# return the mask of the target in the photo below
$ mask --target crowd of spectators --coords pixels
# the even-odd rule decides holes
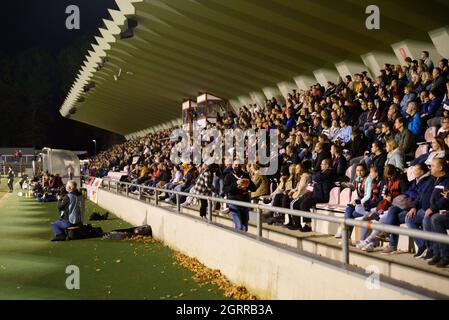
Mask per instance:
[[[170,162],[170,152],[177,142],[169,140],[172,130],[167,129],[117,145],[93,158],[88,169],[90,175],[102,177],[113,171],[126,173],[124,181],[193,193],[246,201],[262,200],[273,205],[273,211],[265,215],[265,222],[304,232],[312,231],[311,220],[276,213],[276,206],[308,211],[319,203],[327,203],[334,186],[351,188],[357,197],[343,209],[347,218],[359,218],[394,225],[405,223],[411,228],[444,233],[449,226],[449,198],[449,172],[448,168],[449,148],[449,74],[448,59],[443,59],[434,64],[425,50],[419,60],[406,59],[403,65],[385,64],[374,80],[365,72],[337,79],[335,83],[329,81],[325,87],[317,84],[306,90],[293,90],[282,103],[275,98],[267,99],[263,105],[257,104],[242,106],[237,113],[231,111],[218,117],[216,122],[206,126],[221,129],[277,129],[279,133],[279,168],[274,176],[263,176],[257,164],[240,165],[236,163],[209,166]],[[415,256],[424,258],[440,267],[449,266],[449,250],[447,246],[415,239],[418,249]],[[366,229],[356,246],[362,250],[371,251],[387,236],[390,245],[384,248],[383,253],[390,254],[397,251],[397,236],[375,232],[368,235]],[[247,230],[248,212],[237,206],[230,206],[231,215],[238,230]],[[206,216],[207,202],[202,200],[200,214]],[[174,201],[175,197],[167,193],[160,196],[167,201]],[[184,206],[191,204],[194,199],[183,197]]]

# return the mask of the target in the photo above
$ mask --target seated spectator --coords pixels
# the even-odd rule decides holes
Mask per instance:
[[[449,229],[449,217],[448,213],[449,203],[449,190],[445,189],[441,194],[443,198],[439,201],[442,203],[440,205],[441,207],[445,206],[446,209],[440,210],[440,212],[433,214],[431,218],[431,231],[442,234],[447,235],[447,229]],[[449,266],[449,245],[436,242],[433,244],[434,250],[434,258],[428,263],[436,266],[441,268]]]
[[[359,162],[363,157],[366,146],[366,141],[365,141],[363,133],[359,130],[358,129],[354,129],[351,133],[351,139],[348,145],[346,146],[348,151],[351,158],[360,158]]]
[[[55,237],[51,241],[62,241],[66,240],[67,230],[68,227],[82,225],[83,221],[84,207],[84,199],[81,193],[78,191],[76,182],[71,180],[66,184],[66,188],[67,194],[63,198],[59,198],[58,203],[58,209],[60,212],[60,218],[56,221],[52,223],[51,227]]]
[[[363,216],[363,220],[368,221],[377,220],[384,221],[388,211],[396,197],[406,192],[409,184],[405,175],[392,165],[386,165],[384,172],[384,177],[385,185],[382,192],[382,200],[377,204],[376,208],[373,208]],[[373,251],[375,244],[376,231],[371,238],[366,238],[368,232],[367,228],[363,228],[360,240],[356,246],[364,251]]]
[[[367,104],[368,108],[368,112],[367,112],[365,121],[363,124],[363,131],[365,136],[370,140],[372,140],[372,135],[374,134],[375,128],[376,123],[377,124],[378,120],[376,117],[377,111],[376,107],[373,101],[369,101]]]
[[[310,167],[311,165],[309,161],[305,161],[295,166],[295,176],[296,186],[288,193],[288,197],[284,199],[283,206],[285,208],[289,208],[293,209],[293,203],[295,202],[303,196],[304,196],[307,191],[307,187],[310,181],[311,176],[310,171]],[[300,224],[300,217],[288,215],[287,220],[284,226],[290,226],[294,224]]]
[[[398,132],[395,137],[396,142],[406,157],[413,159],[416,148],[415,138],[407,128],[406,120],[403,118],[397,118],[395,122],[395,128]]]
[[[443,138],[443,139],[447,136],[449,135],[449,117],[444,117],[441,122],[441,126],[437,132],[437,135]]]
[[[173,190],[178,184],[182,183],[183,171],[183,167],[180,165],[178,165],[174,167],[173,166],[172,173],[173,178],[168,183],[163,186],[163,188],[169,190]],[[164,200],[168,198],[169,196],[167,192],[165,195],[161,195],[159,198],[160,200]]]
[[[429,100],[423,106],[423,108],[421,114],[421,118],[426,121],[431,122],[430,126],[434,126],[433,124],[439,116],[440,117],[441,117],[443,110],[441,107],[441,100],[437,97],[437,93],[433,90],[432,89],[429,93]]]
[[[260,196],[264,196],[269,194],[269,183],[267,177],[260,174],[259,167],[257,164],[250,164],[249,163],[247,172],[248,171],[250,175],[251,179],[255,186],[255,191],[251,192],[251,199],[256,199],[260,197]]]
[[[382,122],[380,126],[380,130],[378,133],[376,130],[377,135],[376,140],[381,142],[384,146],[388,140],[393,139],[395,138],[395,134],[393,132],[393,125],[391,122],[387,121],[388,122]]]
[[[401,101],[399,106],[403,117],[406,117],[407,113],[406,111],[410,102],[414,102],[417,97],[416,93],[413,90],[413,89],[412,85],[406,85],[404,89],[404,95]]]
[[[402,196],[398,196],[395,201],[393,201],[392,205],[385,217],[381,222],[385,224],[397,226],[401,224],[405,223],[406,214],[413,209],[417,210],[428,207],[429,200],[434,187],[433,183],[433,179],[430,174],[429,169],[423,162],[414,166],[414,174],[415,178],[407,190]],[[396,252],[397,250],[399,235],[395,234],[390,234],[390,238],[389,245],[381,252],[384,254],[391,254]],[[419,247],[414,257],[418,258],[424,255],[426,248],[426,246]],[[381,232],[377,232],[371,236],[367,240],[373,242],[377,241],[376,236]]]
[[[406,113],[408,117],[408,123],[407,127],[410,132],[414,135],[415,139],[419,141],[420,140],[422,139],[422,135],[421,118],[418,112],[418,106],[416,102],[413,101],[408,104],[406,111]]]
[[[280,183],[278,185],[276,189],[270,196],[271,202],[271,206],[276,207],[285,207],[289,200],[288,195],[294,187],[295,183],[295,171],[296,166],[292,164],[288,167],[284,166],[281,173]],[[278,222],[280,223],[284,221],[284,214],[278,214],[275,216],[273,212],[270,212],[267,220],[269,224]]]
[[[336,137],[335,141],[339,141],[340,144],[344,146],[345,144],[349,143],[350,139],[350,136],[352,131],[352,127],[348,125],[348,121],[345,119],[341,119],[340,122],[341,129],[339,131],[337,136]]]
[[[432,76],[433,79],[431,84],[430,91],[434,93],[435,97],[441,101],[443,98],[445,94],[446,89],[445,87],[447,79],[444,78],[442,74],[442,70],[438,67],[437,67],[433,69]]]
[[[381,200],[381,194],[384,184],[381,178],[379,177],[377,169],[375,166],[371,166],[369,175],[366,178],[363,176],[364,172],[362,167],[358,167],[359,172],[356,171],[358,184],[356,188],[361,190],[357,193],[357,198],[350,204],[346,208],[344,215],[346,219],[354,219],[358,217],[362,217],[373,208],[375,208]],[[348,227],[348,235],[350,238],[352,231],[353,227]],[[364,185],[363,191],[360,184]],[[360,196],[364,196],[361,199]]]
[[[331,148],[332,166],[333,171],[334,169],[334,174],[336,178],[336,181],[340,181],[341,182],[346,180],[346,174],[347,162],[346,158],[342,155],[342,151],[340,146],[334,144]]]
[[[370,199],[371,195],[371,184],[372,178],[368,174],[367,170],[364,164],[359,163],[356,167],[355,173],[354,186],[352,189],[356,192],[356,199],[352,203],[348,205],[345,211],[345,217],[350,217],[354,213],[355,207],[358,203],[363,205]],[[339,230],[335,236],[335,238],[341,238],[341,230]]]
[[[327,203],[329,199],[330,190],[334,184],[334,174],[332,169],[330,165],[332,161],[329,159],[324,159],[321,164],[321,168],[320,172],[314,173],[312,176],[312,185],[308,186],[312,189],[292,204],[292,209],[299,210],[308,212],[314,206],[318,203]],[[311,220],[308,218],[303,218],[304,226],[300,226],[302,225],[296,221],[293,222],[292,226],[287,227],[292,230],[299,230],[302,232],[312,232],[311,224]]]
[[[329,139],[334,142],[336,141],[340,133],[340,129],[341,130],[339,125],[338,120],[334,119],[333,118],[332,123],[330,130]]]
[[[438,136],[432,140],[431,144],[431,148],[429,153],[424,154],[410,162],[410,166],[413,166],[419,163],[425,162],[424,163],[429,166],[430,166],[434,158],[447,158],[449,155],[449,149],[447,145],[445,144],[444,139]]]
[[[449,204],[442,194],[445,189],[449,189],[449,176],[446,162],[442,159],[433,159],[431,167],[431,174],[433,177],[433,187],[430,194],[430,197],[422,199],[423,200],[420,207],[413,207],[407,214],[405,220],[408,227],[412,229],[421,229],[425,231],[431,231],[431,215],[439,214],[440,210],[447,210]],[[428,260],[430,265],[434,265],[439,263],[441,258],[439,250],[434,252],[433,243],[430,241],[426,241],[415,237],[415,242],[419,249],[425,247],[427,251],[424,259]]]
[[[399,147],[396,141],[397,140],[389,140],[386,145],[387,157],[387,161],[386,159],[385,165],[392,165],[397,168],[401,170],[401,171],[404,170],[404,155],[402,151]]]
[[[426,71],[424,72],[422,72],[421,75],[422,82],[421,84],[424,91],[430,91],[432,84],[432,77],[430,73]]]

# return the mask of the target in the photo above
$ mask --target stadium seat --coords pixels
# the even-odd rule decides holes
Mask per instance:
[[[318,204],[316,205],[317,209],[333,209],[339,206],[340,196],[340,187],[335,187],[331,189],[329,197],[329,202],[326,204]]]
[[[408,181],[413,181],[411,180],[415,179],[415,176],[413,172],[413,167],[410,167],[406,169],[407,171],[407,177]]]
[[[428,153],[429,147],[429,145],[427,144],[422,144],[424,145],[419,145],[417,149],[416,148],[415,157],[416,158],[420,157],[420,156],[425,154]]]
[[[427,129],[424,136],[426,141],[428,142],[432,141],[432,140],[437,134],[437,127],[431,127]]]
[[[353,165],[348,167],[346,171],[346,177],[347,177],[351,180],[349,181],[353,181],[353,172],[355,172],[354,168],[356,165],[357,164],[353,164]]]
[[[350,201],[352,202],[356,200],[357,196],[357,191],[356,193],[355,191],[351,193],[351,196]]]

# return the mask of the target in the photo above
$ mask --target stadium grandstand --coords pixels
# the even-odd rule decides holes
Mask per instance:
[[[123,135],[127,141],[103,149],[83,164],[81,170],[90,200],[134,226],[151,225],[154,237],[211,268],[218,269],[232,282],[263,299],[449,299],[449,89],[449,27],[447,23],[448,1],[431,1],[423,8],[409,1],[376,0],[374,9],[370,1],[245,0],[116,0],[118,10],[109,10],[111,19],[105,19],[60,110],[62,116]],[[265,146],[276,140],[275,154],[270,153],[269,162],[237,160],[238,147],[229,148],[209,135],[212,131],[224,136],[226,132],[250,132],[259,138],[273,132]],[[205,148],[214,142],[228,157],[215,153],[213,163],[204,160]],[[250,140],[243,139],[244,156],[251,154]],[[379,28],[369,28],[371,19],[379,19]],[[181,139],[179,131],[187,132],[188,140]],[[203,156],[202,161],[195,161],[195,152]],[[188,158],[173,157],[184,152]]]

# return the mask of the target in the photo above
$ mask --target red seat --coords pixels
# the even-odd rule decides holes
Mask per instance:
[[[437,127],[431,127],[427,129],[424,136],[426,141],[428,142],[432,141],[435,136],[437,136]]]
[[[353,181],[353,172],[355,172],[354,168],[356,165],[357,164],[353,164],[353,165],[348,167],[345,174],[350,180],[351,181]]]
[[[345,188],[340,192],[340,196],[339,203],[341,206],[345,206],[349,203],[351,202],[351,198],[352,192],[350,188]]]
[[[416,150],[415,154],[415,158],[417,158],[421,156],[422,155],[426,154],[428,152],[429,148],[428,144],[422,144],[424,145],[419,145],[417,149]]]

